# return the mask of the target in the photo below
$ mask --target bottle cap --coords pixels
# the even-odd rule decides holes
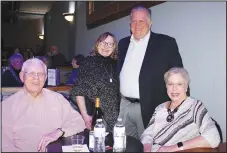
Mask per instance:
[[[102,119],[97,119],[96,122],[102,122]]]
[[[117,121],[122,121],[122,118],[118,118]]]

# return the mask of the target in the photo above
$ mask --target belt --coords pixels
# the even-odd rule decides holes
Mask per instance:
[[[139,103],[140,101],[140,99],[127,97],[123,97],[132,103]]]

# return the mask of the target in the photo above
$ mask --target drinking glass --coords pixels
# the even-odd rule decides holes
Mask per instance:
[[[76,152],[82,152],[84,141],[84,136],[80,135],[76,135],[71,138],[73,150]]]

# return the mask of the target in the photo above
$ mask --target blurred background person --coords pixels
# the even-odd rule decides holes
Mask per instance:
[[[50,67],[50,61],[48,56],[46,55],[42,56],[36,56],[36,58],[40,59],[46,66],[48,70]],[[45,82],[44,87],[45,89],[48,85],[48,77]]]
[[[96,41],[94,47],[94,56],[88,56],[80,67],[74,86],[70,93],[71,99],[75,99],[73,100],[76,101],[87,128],[91,130],[91,125],[92,117],[94,110],[95,100],[98,95],[101,98],[100,105],[103,112],[104,123],[106,126],[107,130],[112,132],[114,124],[115,124],[119,113],[120,105],[119,81],[117,73],[117,60],[116,62],[117,54],[117,43],[116,39],[114,35],[108,32],[107,32],[100,35]]]
[[[64,55],[57,50],[59,49],[55,46],[51,46],[50,51],[50,53],[49,53],[51,56],[50,55],[51,59],[51,67],[54,68],[62,66],[65,66],[66,64],[66,60]]]
[[[15,47],[13,54],[16,53],[22,54],[21,51],[21,49],[17,47],[16,49]]]
[[[49,59],[47,55],[43,56],[42,55],[41,59],[43,62],[47,67],[48,69],[50,67],[50,63]]]
[[[14,53],[9,59],[9,63],[8,70],[7,70],[2,74],[2,78],[1,83],[2,81],[2,87],[19,87],[23,86],[23,84],[19,78],[19,74],[21,70],[24,60],[22,55],[19,53]]]
[[[74,84],[75,82],[76,77],[80,66],[85,60],[85,57],[81,54],[77,54],[79,55],[74,56],[71,63],[73,68],[70,76],[68,82],[67,80],[67,84]]]

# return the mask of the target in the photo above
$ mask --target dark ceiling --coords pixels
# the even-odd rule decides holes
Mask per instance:
[[[1,1],[1,19],[2,23],[14,23],[21,19],[26,19],[28,20],[41,18],[51,9],[52,5],[55,2],[51,1]]]

